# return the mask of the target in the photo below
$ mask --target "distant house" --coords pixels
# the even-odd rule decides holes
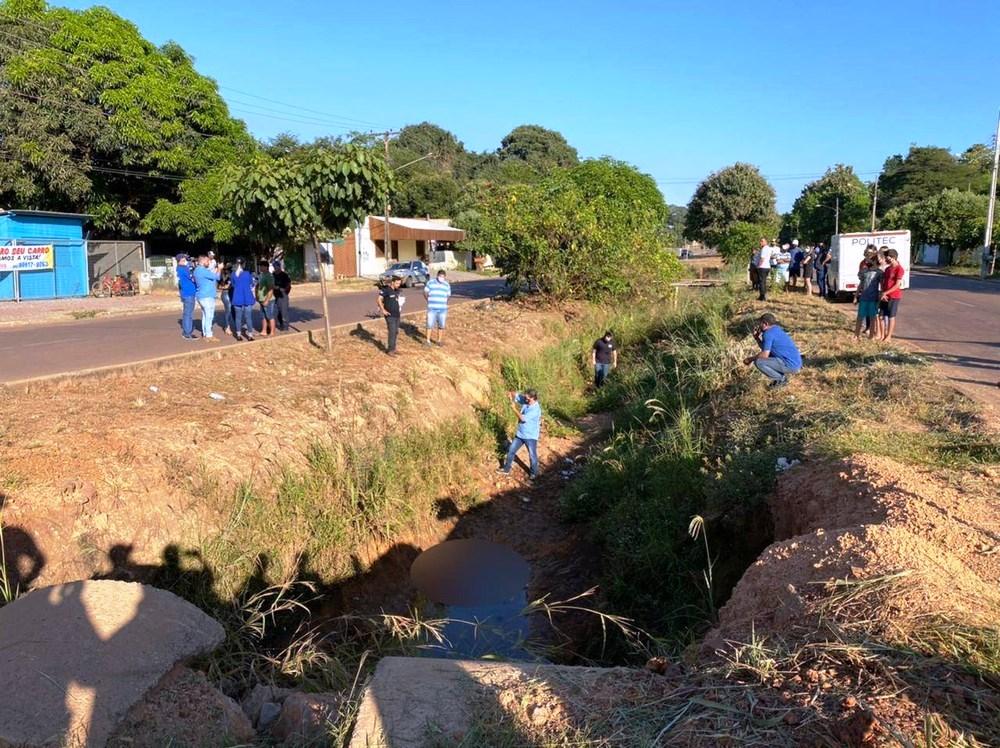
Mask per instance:
[[[369,216],[356,235],[352,234],[345,242],[353,249],[357,257],[359,275],[374,276],[384,271],[391,262],[419,259],[434,267],[469,269],[472,265],[470,253],[456,248],[454,244],[465,239],[465,232],[450,225],[450,219],[389,218],[389,248],[385,242],[385,220],[381,217]]]
[[[435,268],[462,269],[473,268],[471,252],[457,249],[454,244],[465,239],[465,231],[450,226],[450,219],[389,218],[389,247],[387,252],[385,241],[384,218],[370,215],[356,230],[348,232],[344,237],[320,242],[320,258],[328,279],[335,275],[339,278],[380,275],[392,262],[420,259]],[[282,253],[288,270],[293,277],[309,280],[319,279],[319,268],[312,243]]]

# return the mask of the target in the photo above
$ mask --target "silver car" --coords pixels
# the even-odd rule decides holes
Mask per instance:
[[[397,262],[390,266],[379,276],[379,280],[383,283],[387,283],[393,278],[402,278],[404,286],[408,288],[418,284],[426,284],[430,277],[430,270],[426,264],[420,260],[405,261]]]

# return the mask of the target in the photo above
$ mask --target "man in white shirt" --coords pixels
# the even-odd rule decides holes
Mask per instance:
[[[770,245],[767,239],[760,238],[760,250],[757,256],[757,277],[759,297],[759,301],[766,301],[766,297],[769,272],[770,274],[772,256],[775,254],[775,248]]]

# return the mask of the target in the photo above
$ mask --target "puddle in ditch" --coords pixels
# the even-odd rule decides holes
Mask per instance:
[[[523,646],[529,632],[529,622],[522,614],[527,603],[527,587],[530,571],[529,564],[518,554],[507,546],[476,539],[447,540],[426,550],[417,557],[410,569],[411,579],[421,594],[436,605],[435,617],[449,619],[443,629],[444,643],[432,643],[425,651],[428,656],[462,658],[536,659]]]

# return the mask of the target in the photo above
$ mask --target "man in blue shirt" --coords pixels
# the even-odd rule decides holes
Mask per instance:
[[[196,285],[192,275],[187,254],[177,254],[175,260],[179,294],[182,305],[182,337],[186,340],[193,340],[193,316],[196,299]]]
[[[542,411],[538,400],[537,391],[530,389],[522,393],[509,392],[513,407],[518,416],[518,425],[515,436],[510,445],[504,466],[499,472],[509,476],[516,455],[522,446],[527,446],[530,460],[530,476],[532,480],[538,477],[538,468],[537,443],[540,433]]]
[[[202,336],[204,340],[211,342],[218,342],[213,333],[213,324],[216,302],[217,284],[220,276],[217,269],[213,270],[210,266],[210,259],[206,254],[198,257],[198,265],[194,271],[193,276],[196,287],[196,294],[198,303],[202,310]]]
[[[791,338],[777,323],[775,316],[770,313],[765,313],[759,318],[758,323],[753,332],[754,337],[761,349],[758,355],[749,357],[744,360],[746,365],[754,364],[756,368],[772,380],[769,387],[782,387],[788,383],[790,375],[802,369],[802,356]]]
[[[437,272],[436,279],[428,281],[424,288],[424,295],[427,301],[427,319],[426,342],[429,347],[432,342],[432,333],[434,329],[438,329],[437,344],[442,346],[448,307],[448,300],[451,294],[451,288],[446,278],[446,271],[442,269]]]

